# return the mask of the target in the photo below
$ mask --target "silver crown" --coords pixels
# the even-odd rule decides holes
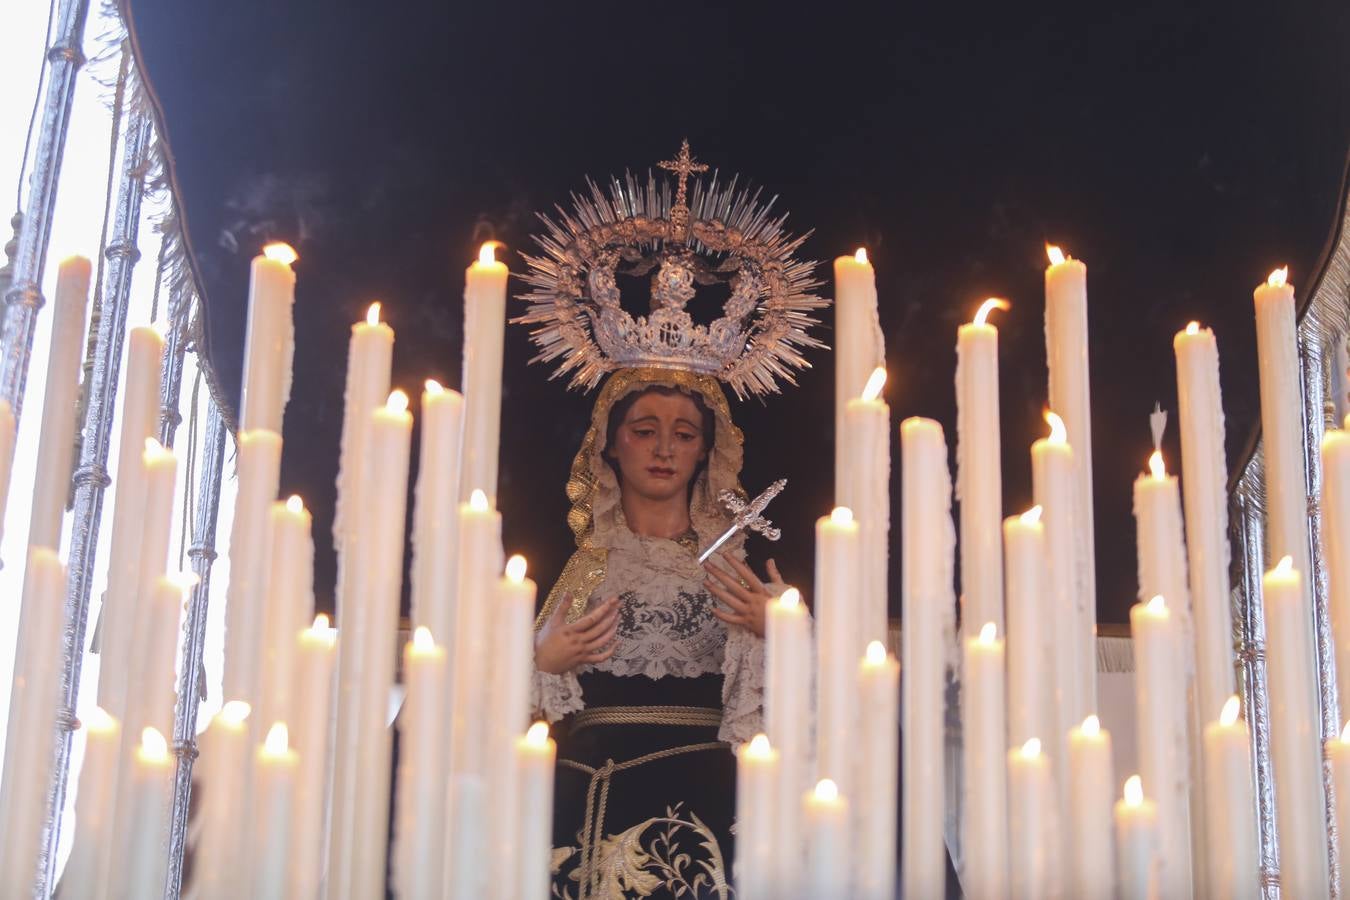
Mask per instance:
[[[614,369],[647,366],[687,370],[717,376],[742,397],[778,391],[778,379],[795,385],[794,370],[810,367],[801,350],[826,346],[807,332],[817,321],[811,313],[830,302],[816,295],[815,262],[796,260],[793,255],[808,235],[794,237],[782,230],[787,215],[770,217],[773,199],[761,204],[759,191],[737,190],[735,179],[720,185],[715,177],[689,185],[689,175],[708,170],[692,158],[686,140],[677,158],[658,164],[678,176],[673,199],[670,182],[649,172],[644,186],[632,175],[610,181],[608,195],[588,179],[589,196],[574,196],[571,214],[558,207],[558,222],[540,214],[548,233],[535,238],[544,255],[526,256],[529,310],[514,321],[532,326],[531,337],[540,351],[533,361],[560,361],[553,377],[570,374],[573,388],[590,389]],[[701,285],[725,284],[731,289],[720,316],[707,325],[697,324],[685,308]],[[651,308],[646,316],[633,316],[622,308],[618,275],[651,275]]]

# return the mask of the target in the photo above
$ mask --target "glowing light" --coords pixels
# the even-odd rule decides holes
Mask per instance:
[[[89,715],[84,718],[82,725],[88,733],[112,734],[118,730],[118,721],[101,707],[95,706],[91,711]]]
[[[1163,614],[1167,612],[1166,602],[1163,596],[1159,594],[1151,598],[1146,605],[1147,611],[1154,614]]]
[[[1129,777],[1124,784],[1123,796],[1126,806],[1139,807],[1143,802],[1143,797],[1142,780],[1140,775],[1136,774]]]
[[[1190,321],[1185,328],[1185,334],[1194,336],[1198,334],[1200,329],[1200,324],[1196,321]]]
[[[145,440],[143,461],[148,465],[167,461],[176,460],[175,454],[172,450],[165,447],[155,438],[148,438]]]
[[[1273,570],[1272,574],[1283,577],[1291,576],[1293,572],[1293,563],[1292,556],[1287,555],[1281,558],[1279,562]]]
[[[1348,720],[1340,735],[1340,740],[1344,743],[1350,743],[1350,720]]]
[[[1065,262],[1067,257],[1059,246],[1053,245],[1046,243],[1046,249],[1047,257],[1052,265],[1059,265]]]
[[[1048,437],[1049,443],[1054,444],[1063,444],[1067,443],[1067,430],[1061,417],[1053,411],[1047,409],[1044,414],[1045,420],[1050,426],[1051,431]]]
[[[298,255],[294,248],[283,242],[273,242],[264,246],[262,252],[267,259],[289,266],[298,260]]]
[[[406,412],[409,405],[409,399],[406,393],[398,389],[394,389],[388,396],[385,407],[387,411],[398,413]]]
[[[788,587],[778,599],[778,603],[784,607],[795,608],[801,604],[801,598],[800,591],[794,587]]]
[[[831,521],[837,525],[849,525],[855,520],[851,508],[840,506],[833,508],[830,517]]]
[[[747,756],[759,759],[766,759],[772,757],[772,749],[767,735],[758,732],[750,741],[746,751]]]
[[[987,316],[995,309],[1003,311],[1007,311],[1011,308],[1011,304],[1006,299],[998,298],[989,298],[981,305],[974,316],[973,323],[978,326],[982,326],[986,324]]]
[[[443,386],[437,381],[433,379],[427,379],[424,383],[425,393],[433,395],[438,395],[444,392]]]
[[[854,254],[855,261],[862,264],[866,264],[869,262],[866,247],[859,247]]]
[[[525,736],[525,743],[531,747],[542,748],[546,745],[549,739],[549,727],[547,723],[543,721],[535,721],[528,729]]]
[[[1083,722],[1080,729],[1081,733],[1085,736],[1092,737],[1097,736],[1101,730],[1099,717],[1094,714],[1086,717]]]
[[[474,489],[471,493],[469,504],[470,509],[476,512],[488,512],[489,506],[486,494],[482,489]]]
[[[289,750],[288,728],[284,722],[278,721],[272,725],[267,734],[264,743],[264,753],[269,756],[285,756]]]
[[[878,367],[873,370],[866,383],[861,395],[861,399],[868,402],[876,400],[880,396],[887,379],[887,373],[885,367]]]
[[[304,512],[304,504],[302,499],[298,494],[293,494],[286,500],[286,507],[288,511],[294,514],[298,514]]]
[[[527,560],[523,555],[515,554],[510,557],[506,564],[505,571],[506,578],[516,584],[520,584],[524,581],[527,569]]]
[[[1167,478],[1165,462],[1160,450],[1156,450],[1150,455],[1148,463],[1152,478],[1160,480]]]
[[[366,323],[373,326],[379,324],[382,310],[382,304],[378,301],[370,304],[367,311],[366,318]]]
[[[985,623],[981,628],[978,637],[978,643],[990,645],[995,642],[997,631],[995,623],[991,621]]]
[[[1030,759],[1034,759],[1040,756],[1041,752],[1041,742],[1039,738],[1033,737],[1026,741],[1019,750],[1020,754],[1023,758]]]
[[[1288,272],[1288,267],[1284,266],[1271,272],[1267,279],[1267,285],[1271,287],[1282,287],[1287,284]]]
[[[814,789],[814,795],[816,800],[824,802],[833,802],[837,800],[839,795],[838,785],[831,779],[825,778],[818,781]]]
[[[139,754],[144,761],[168,761],[168,747],[167,742],[161,732],[152,727],[145,727],[142,732]]]
[[[247,719],[251,712],[251,704],[241,700],[232,700],[223,705],[218,715],[221,720],[230,725],[240,725]]]
[[[1026,525],[1034,525],[1039,523],[1042,517],[1043,509],[1042,505],[1036,505],[1019,516],[1021,522]]]
[[[1238,718],[1240,710],[1240,699],[1236,694],[1229,697],[1222,709],[1220,714],[1219,721],[1222,726],[1227,727],[1234,725]]]
[[[867,646],[865,652],[865,661],[868,666],[874,667],[883,665],[887,659],[887,652],[883,642],[876,640],[872,640]]]
[[[433,637],[429,629],[425,626],[419,626],[415,628],[412,641],[413,646],[416,651],[429,651],[435,649],[436,645]]]
[[[499,246],[505,246],[498,241],[486,241],[480,248],[478,256],[478,263],[482,265],[489,265],[496,262],[495,253],[495,249]]]
[[[330,630],[330,619],[326,613],[317,613],[314,619],[311,628],[312,631],[319,632]]]

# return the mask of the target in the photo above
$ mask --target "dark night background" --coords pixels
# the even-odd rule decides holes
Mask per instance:
[[[1001,330],[1005,512],[1030,505],[1029,443],[1044,432],[1043,244],[1050,239],[1089,264],[1099,617],[1123,623],[1136,588],[1130,488],[1150,449],[1147,416],[1155,400],[1176,408],[1171,335],[1192,318],[1214,326],[1220,343],[1231,469],[1259,419],[1250,289],[1283,262],[1302,292],[1309,284],[1338,215],[1350,125],[1350,14],[1343,3],[1260,4],[1141,2],[1110,11],[1037,4],[985,13],[966,4],[814,5],[575,3],[375,3],[129,0],[150,78],[161,100],[210,313],[211,361],[237,397],[249,259],[266,239],[286,239],[299,249],[295,383],[285,425],[282,493],[300,492],[315,513],[318,605],[331,609],[334,565],[330,536],[348,326],[377,298],[397,333],[394,382],[414,394],[428,375],[459,385],[463,272],[483,238],[504,240],[510,267],[519,273],[538,210],[548,210],[592,176],[649,168],[689,138],[697,158],[777,193],[795,231],[815,229],[803,252],[823,262],[865,244],[877,266],[893,414],[937,417],[954,443],[954,333],[986,295],[1009,296],[1014,309],[995,319]],[[500,497],[508,552],[524,551],[544,589],[571,550],[563,486],[592,403],[533,367],[524,329],[507,333]],[[813,520],[831,507],[833,364],[819,352],[797,391],[732,407],[748,438],[744,483],[754,492],[781,475],[791,483],[770,513],[786,532],[780,546],[751,545],[756,560],[775,555],[789,580],[810,585]],[[1174,430],[1165,448],[1173,469],[1180,463]]]

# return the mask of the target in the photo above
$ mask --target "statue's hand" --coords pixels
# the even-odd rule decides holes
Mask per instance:
[[[571,594],[564,594],[555,610],[535,637],[535,667],[542,672],[558,675],[568,672],[582,665],[599,663],[611,657],[615,648],[613,643],[618,623],[619,598],[615,596],[606,599],[589,612],[570,625],[565,620],[571,604]]]
[[[765,633],[765,611],[768,601],[777,595],[767,584],[777,587],[782,587],[782,578],[772,558],[766,565],[768,578],[762,581],[747,564],[729,555],[720,553],[714,556],[725,565],[713,565],[711,558],[704,566],[711,576],[704,581],[708,590],[731,610],[712,609],[713,615],[729,625],[740,625],[761,638]]]

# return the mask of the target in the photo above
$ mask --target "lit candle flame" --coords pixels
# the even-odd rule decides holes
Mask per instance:
[[[1274,569],[1273,574],[1280,576],[1290,576],[1293,572],[1293,563],[1292,556],[1288,555],[1282,557]]]
[[[762,733],[758,733],[751,740],[746,751],[746,755],[752,757],[759,759],[766,759],[772,756],[772,749],[768,736]]]
[[[382,304],[378,300],[370,304],[367,311],[365,320],[368,325],[376,325],[380,323],[381,318]]]
[[[1126,805],[1136,807],[1141,805],[1144,797],[1143,793],[1141,776],[1137,774],[1131,776],[1125,781],[1123,793],[1124,801]]]
[[[1350,743],[1350,720],[1348,720],[1340,735],[1340,740],[1344,743]]]
[[[885,646],[881,641],[874,640],[869,642],[865,650],[865,661],[868,666],[874,667],[882,665],[887,661],[887,652]]]
[[[1039,523],[1042,517],[1043,509],[1042,505],[1036,505],[1019,516],[1021,522],[1026,525],[1034,525]]]
[[[504,246],[498,241],[487,241],[481,245],[478,256],[478,263],[482,265],[489,265],[496,262],[494,249],[499,246]]]
[[[1059,246],[1053,245],[1046,243],[1046,249],[1047,257],[1052,265],[1060,265],[1066,261],[1066,256]]]
[[[240,725],[248,718],[251,712],[251,704],[241,700],[233,700],[225,703],[217,715],[228,724]]]
[[[415,650],[424,652],[435,649],[436,645],[431,632],[426,626],[417,626],[414,630],[412,644]]]
[[[1271,272],[1267,280],[1267,285],[1271,287],[1282,287],[1287,284],[1288,272],[1288,266],[1286,265]]]
[[[1151,613],[1156,614],[1162,614],[1167,612],[1166,602],[1163,595],[1159,594],[1152,597],[1146,605],[1146,609]]]
[[[150,761],[163,761],[168,759],[168,745],[162,733],[154,727],[147,727],[142,730],[140,749],[140,754],[143,759]]]
[[[262,252],[267,259],[289,266],[298,260],[298,254],[290,245],[283,242],[273,242],[264,246]]]
[[[287,725],[283,722],[279,721],[273,724],[269,730],[264,741],[264,751],[267,756],[283,756],[287,754],[289,749],[289,738]]]
[[[507,579],[516,584],[520,584],[524,581],[527,569],[527,560],[523,555],[515,554],[510,557],[505,566],[505,574]]]
[[[1033,737],[1026,741],[1019,750],[1020,754],[1023,758],[1030,759],[1034,759],[1040,756],[1041,752],[1041,742],[1039,738]]]
[[[846,525],[850,524],[854,521],[854,517],[850,508],[842,506],[837,506],[832,511],[830,517],[831,521],[837,525]]]
[[[178,571],[164,576],[165,580],[169,582],[177,591],[180,594],[187,594],[200,583],[200,578],[196,573],[189,571]]]
[[[1198,321],[1190,321],[1185,328],[1185,334],[1194,336],[1198,334],[1200,329],[1200,325]]]
[[[444,388],[439,382],[434,379],[426,379],[424,385],[425,393],[433,395],[438,395],[444,392]]]
[[[800,605],[801,601],[800,591],[794,587],[788,587],[780,596],[777,602],[785,607],[794,608]]]
[[[838,799],[839,792],[837,784],[830,778],[825,778],[818,781],[814,789],[814,796],[819,801],[828,802],[832,802]]]
[[[1160,450],[1156,450],[1150,455],[1148,463],[1152,478],[1160,480],[1167,478],[1165,462]]]
[[[993,644],[996,638],[997,629],[995,623],[991,621],[985,623],[981,628],[977,639],[979,643],[987,645]]]
[[[302,498],[297,494],[293,494],[286,500],[286,508],[290,513],[298,514],[304,511],[304,504]]]
[[[330,621],[329,616],[325,613],[317,613],[310,629],[316,632],[321,632],[329,630],[330,626]]]
[[[855,261],[862,264],[866,264],[869,262],[866,247],[859,247],[854,254]]]
[[[1240,710],[1240,698],[1235,694],[1228,698],[1223,707],[1220,714],[1219,721],[1222,726],[1227,727],[1234,725],[1238,718]]]
[[[385,407],[387,411],[398,413],[406,412],[409,405],[409,399],[406,393],[398,389],[394,389],[388,396]]]
[[[118,727],[117,720],[101,707],[95,706],[87,716],[83,718],[82,724],[87,733],[95,733],[110,734],[115,732]]]
[[[1063,444],[1067,443],[1067,429],[1061,417],[1053,411],[1047,409],[1044,414],[1045,420],[1049,425],[1051,430],[1048,440],[1050,444]]]
[[[1098,735],[1101,730],[1099,717],[1094,714],[1086,717],[1083,722],[1080,729],[1081,733],[1085,736],[1093,737]]]
[[[973,324],[977,326],[982,326],[986,324],[987,316],[995,309],[1006,311],[1010,309],[1011,305],[1006,299],[990,297],[979,308],[976,313],[973,320]]]
[[[887,372],[885,367],[876,367],[869,377],[861,394],[861,400],[868,402],[875,401],[881,394],[887,379]]]
[[[540,748],[545,747],[549,739],[549,727],[547,723],[543,721],[535,721],[527,730],[525,737],[525,743],[530,746]]]
[[[471,493],[469,503],[470,509],[476,512],[488,512],[489,506],[486,494],[482,489],[474,489]]]

